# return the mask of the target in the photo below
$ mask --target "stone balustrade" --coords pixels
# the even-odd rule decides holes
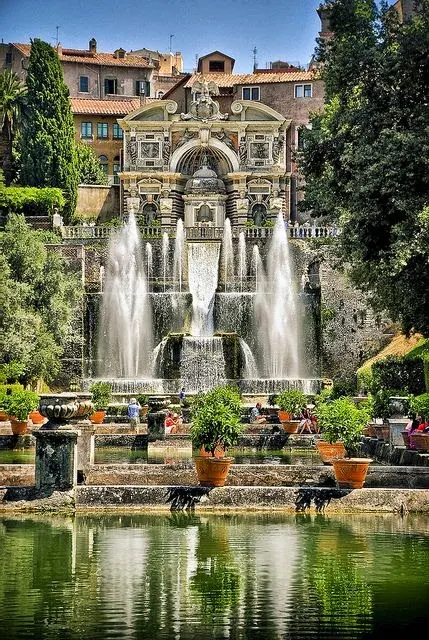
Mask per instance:
[[[118,227],[98,226],[63,226],[61,232],[64,240],[106,240]],[[338,236],[341,230],[335,226],[315,226],[307,224],[301,225],[296,224],[292,225],[287,224],[286,228],[291,239],[299,239],[304,240],[312,238],[326,238]],[[185,228],[185,236],[187,240],[206,239],[204,240],[222,239],[224,228],[220,227],[201,226]],[[232,227],[232,238],[237,238],[242,231],[247,239],[269,239],[273,233],[273,227]],[[173,227],[140,227],[140,232],[145,239],[158,238],[165,232],[171,237],[175,237],[177,228]]]

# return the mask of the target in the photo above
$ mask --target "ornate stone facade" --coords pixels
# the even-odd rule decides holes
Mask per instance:
[[[185,226],[196,226],[208,224],[223,226],[226,214],[231,220],[232,225],[242,226],[248,222],[260,226],[275,220],[280,210],[288,218],[289,175],[286,170],[287,153],[285,143],[290,122],[283,115],[260,103],[236,100],[227,113],[221,113],[218,102],[212,98],[218,95],[218,89],[214,82],[203,81],[193,84],[191,105],[186,113],[178,113],[178,104],[172,100],[156,101],[143,106],[119,121],[124,133],[124,145],[123,152],[124,170],[120,175],[123,196],[121,214],[126,217],[130,204],[144,224],[155,223],[165,227],[175,225],[178,217],[184,219]],[[196,187],[189,191],[189,181],[204,165],[217,187],[208,186],[208,180],[201,181],[199,194]],[[135,197],[139,197],[139,207],[135,208]]]

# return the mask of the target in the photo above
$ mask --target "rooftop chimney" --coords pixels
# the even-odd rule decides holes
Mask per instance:
[[[89,51],[93,53],[96,53],[97,49],[97,43],[95,39],[96,38],[92,38],[89,42]]]

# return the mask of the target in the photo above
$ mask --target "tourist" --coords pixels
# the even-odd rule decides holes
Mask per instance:
[[[250,413],[250,423],[254,423],[263,424],[267,422],[266,418],[265,416],[261,414],[261,403],[257,402],[255,406],[256,407],[253,407]]]
[[[183,406],[186,395],[185,391],[185,387],[182,387],[179,393],[179,401],[182,406]]]
[[[130,420],[130,427],[136,427],[141,423],[139,418],[141,406],[138,402],[136,398],[131,398],[128,405],[127,414]]]
[[[164,428],[165,426],[165,434],[167,435],[175,433],[177,429],[177,424],[173,412],[169,411],[165,419]]]

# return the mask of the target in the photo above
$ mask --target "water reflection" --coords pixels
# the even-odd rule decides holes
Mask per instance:
[[[151,638],[262,638],[380,638],[402,629],[414,634],[429,623],[426,600],[429,586],[429,518],[422,516],[399,517],[394,515],[331,516],[302,514],[292,515],[279,514],[199,516],[178,512],[165,515],[119,514],[114,516],[80,515],[74,518],[31,516],[0,517],[0,634],[9,640],[17,638],[95,638]]]

